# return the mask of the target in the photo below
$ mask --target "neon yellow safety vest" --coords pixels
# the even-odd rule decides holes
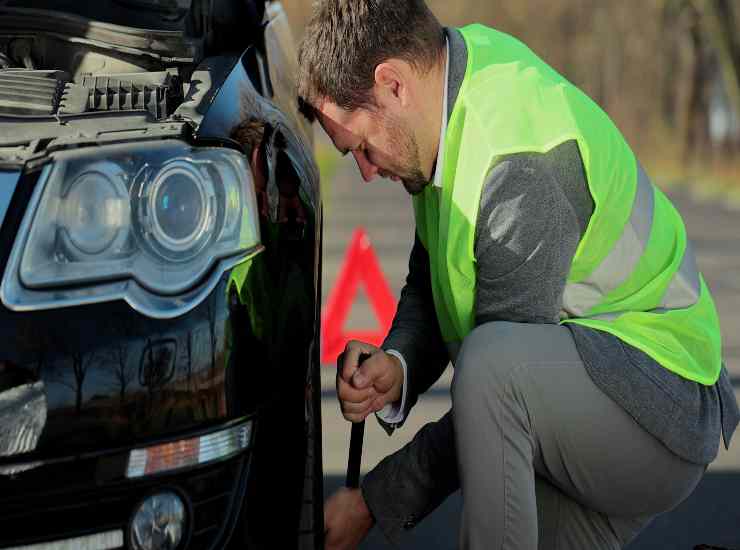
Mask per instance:
[[[577,140],[595,209],[573,259],[563,297],[561,319],[611,333],[655,359],[658,363],[683,377],[707,385],[715,384],[721,367],[721,341],[718,317],[708,288],[697,269],[681,217],[663,193],[651,183],[615,124],[594,102],[515,38],[479,24],[461,29],[468,51],[466,73],[447,127],[442,190],[430,185],[413,199],[418,234],[430,257],[434,303],[443,338],[449,343],[460,342],[474,327],[474,303],[476,287],[475,228],[481,193],[487,175],[502,156],[525,152],[544,153],[567,141]]]

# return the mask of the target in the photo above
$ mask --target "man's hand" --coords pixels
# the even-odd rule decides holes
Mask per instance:
[[[353,489],[341,488],[326,501],[324,509],[325,537],[325,550],[355,550],[373,526],[374,521],[361,493],[360,489]]]
[[[399,359],[372,345],[357,341],[350,341],[338,359],[337,384],[337,393],[344,418],[355,423],[362,421],[370,414],[380,410],[387,404],[400,400],[404,381],[403,370]],[[372,354],[358,368],[358,360],[362,353]]]

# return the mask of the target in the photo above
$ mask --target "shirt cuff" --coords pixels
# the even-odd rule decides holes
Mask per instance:
[[[403,370],[403,377],[404,383],[402,384],[401,399],[393,403],[389,403],[375,414],[378,418],[387,424],[396,425],[402,423],[405,417],[404,413],[406,404],[407,388],[406,382],[407,378],[407,365],[405,360],[401,353],[396,350],[391,349],[384,352],[399,359]]]

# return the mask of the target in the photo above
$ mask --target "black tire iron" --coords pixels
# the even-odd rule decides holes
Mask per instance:
[[[345,486],[350,489],[359,488],[359,482],[364,434],[365,424],[365,420],[352,424],[350,442],[346,480]],[[368,353],[361,353],[358,360],[358,368],[367,359],[372,355]]]

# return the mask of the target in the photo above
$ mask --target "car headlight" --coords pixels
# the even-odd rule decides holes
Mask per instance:
[[[258,251],[260,238],[252,176],[244,156],[235,151],[221,148],[193,148],[180,141],[165,140],[138,144],[114,145],[55,154],[50,168],[45,169],[14,247],[3,282],[2,299],[12,309],[55,307],[124,298],[136,308],[154,316],[167,317],[183,313],[187,307],[194,307],[202,293],[194,292],[208,278],[213,285],[224,271],[249,254]],[[176,295],[179,299],[167,307],[163,298]]]

